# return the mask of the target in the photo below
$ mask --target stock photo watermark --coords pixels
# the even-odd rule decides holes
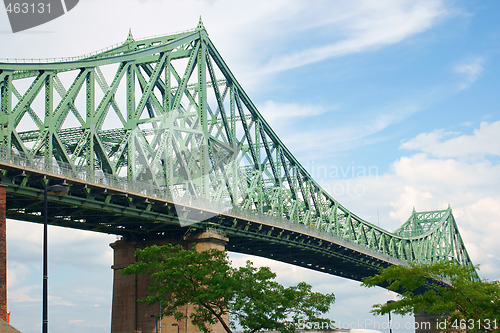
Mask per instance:
[[[79,0],[4,0],[5,9],[7,13],[13,34],[14,33],[22,31],[44,24],[63,15],[72,9],[78,4]]]
[[[446,330],[450,328],[454,330],[478,329],[481,328],[489,330],[490,329],[498,329],[497,319],[485,319],[481,320],[471,319],[459,319],[452,321],[444,319],[438,319],[434,321],[409,322],[384,321],[369,319],[354,321],[333,321],[329,323],[327,322],[308,322],[303,319],[298,321],[297,328],[303,330],[327,330],[340,329],[351,330],[355,329],[374,330],[382,330],[382,331],[390,329],[397,330],[412,330],[416,329],[423,330],[434,330],[439,331]]]
[[[366,184],[360,180],[362,179],[377,178],[379,175],[379,168],[375,165],[366,165],[356,164],[353,160],[350,164],[336,165],[332,165],[318,164],[313,161],[309,161],[304,164],[304,166],[310,173],[313,179],[316,179],[322,188],[335,197],[340,197],[344,196],[357,197],[364,195],[366,192]]]
[[[364,165],[358,164],[354,161],[348,164],[338,165],[332,165],[318,164],[313,161],[307,161],[304,166],[311,174],[314,179],[346,179],[350,178],[373,177],[377,177],[379,173],[378,167],[374,165]]]

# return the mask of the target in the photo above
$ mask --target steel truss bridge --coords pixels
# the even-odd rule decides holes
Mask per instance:
[[[21,60],[0,62],[0,183],[7,186],[7,218],[41,223],[43,190],[46,185],[68,183],[70,192],[64,196],[49,195],[50,224],[65,227],[119,235],[138,242],[179,237],[194,230],[216,230],[229,236],[228,250],[257,255],[356,280],[375,273],[383,266],[413,262],[429,263],[453,259],[464,265],[472,265],[460,235],[451,209],[413,213],[397,231],[391,233],[362,219],[344,207],[320,186],[285,146],[262,116],[238,82],[211,41],[201,21],[192,31],[136,40],[130,32],[125,42],[90,55],[57,60]]]

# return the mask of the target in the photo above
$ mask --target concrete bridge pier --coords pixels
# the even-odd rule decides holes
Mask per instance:
[[[215,248],[224,251],[228,238],[214,232],[203,232],[198,234],[188,236],[181,240],[163,240],[142,244],[123,240],[119,240],[109,245],[114,249],[114,263],[112,267],[114,271],[111,328],[111,333],[124,333],[139,332],[143,333],[170,332],[175,333],[179,332],[192,333],[199,332],[198,328],[193,325],[190,319],[176,320],[172,317],[165,317],[157,321],[154,315],[159,315],[160,311],[159,303],[151,306],[136,301],[147,296],[147,290],[148,278],[143,275],[121,275],[119,270],[131,264],[136,261],[135,252],[136,248],[154,245],[163,245],[171,243],[180,243],[185,250],[194,247],[199,251]],[[225,332],[221,324],[212,326],[212,332],[217,333]],[[189,305],[180,310],[188,317],[194,309]],[[178,328],[171,324],[179,324]]]

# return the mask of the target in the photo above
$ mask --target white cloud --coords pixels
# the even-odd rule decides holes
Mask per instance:
[[[40,286],[24,286],[22,287],[8,290],[8,298],[9,302],[20,303],[24,303],[41,302],[41,297]]]
[[[398,221],[402,224],[410,215],[416,203],[419,210],[431,210],[440,208],[444,207],[435,207],[435,201],[431,192],[419,189],[412,186],[404,186],[398,198],[390,203],[393,209],[389,214],[390,217]]]
[[[7,277],[7,281],[10,288],[15,287],[23,283],[31,271],[30,267],[27,265],[23,263],[19,262],[8,262]]]
[[[112,249],[106,245],[116,240],[116,236],[99,233],[87,232],[75,229],[49,226],[48,232],[49,242],[50,259],[51,263],[55,265],[68,263],[80,267],[84,266],[90,268],[98,266],[108,266],[112,259]],[[29,262],[37,265],[41,265],[41,257],[43,233],[42,225],[18,221],[8,220],[7,228],[7,232],[9,236],[9,262],[13,264],[25,264]],[[88,249],[85,256],[82,253],[82,248]]]
[[[273,125],[285,122],[292,119],[303,118],[311,117],[321,115],[327,111],[321,106],[311,105],[302,105],[298,103],[279,103],[269,100],[262,104],[259,108],[260,112],[266,121]]]
[[[77,306],[74,303],[64,299],[62,297],[49,295],[49,306],[54,306],[73,307]]]
[[[496,156],[500,156],[500,145],[495,143],[500,142],[500,121],[491,123],[482,122],[479,128],[475,130],[472,135],[461,135],[457,133],[446,132],[442,129],[427,133],[423,133],[408,141],[402,144],[400,148],[411,150],[418,150],[432,155],[438,157],[458,157],[481,156],[486,156],[491,155]]]
[[[371,1],[351,2],[353,6],[348,6],[344,3],[343,9],[338,17],[334,7],[328,14],[334,17],[331,22],[337,31],[343,31],[343,36],[339,41],[286,55],[278,56],[271,59],[264,72],[277,72],[298,67],[333,57],[370,50],[379,47],[397,43],[431,28],[450,13],[445,7],[442,1],[395,1],[375,2]],[[329,28],[325,25],[324,29]]]
[[[467,249],[472,258],[482,258],[477,264],[481,264],[481,272],[492,279],[500,279],[499,266],[500,268],[500,260],[497,255],[500,250],[498,243],[498,237],[500,234],[500,194],[495,196],[485,196],[474,201],[469,205],[454,210],[454,214],[457,221],[467,221],[467,224],[459,225],[464,240],[467,244]]]
[[[483,72],[484,58],[480,57],[474,57],[476,58],[469,59],[458,64],[454,66],[453,70],[456,74],[460,76],[461,80],[457,90],[464,90],[468,88],[480,77]]]
[[[302,156],[303,159],[310,160],[316,160],[324,158],[335,152],[347,151],[361,146],[371,144],[385,139],[377,135],[388,128],[400,122],[419,110],[418,106],[410,105],[400,105],[389,108],[392,110],[381,110],[373,111],[373,116],[367,117],[365,121],[359,123],[359,118],[349,121],[334,122],[327,119],[312,129],[306,129],[300,118],[288,118],[287,126],[282,126],[282,122],[278,119],[273,123],[271,123],[274,129],[278,128],[277,132],[280,138],[290,150],[297,154],[306,152],[307,156]],[[307,110],[307,106],[301,110]]]
[[[446,187],[449,191],[467,186],[473,189],[479,186],[482,189],[488,189],[489,192],[498,190],[494,186],[498,181],[496,176],[500,170],[500,166],[491,164],[490,162],[482,160],[472,161],[456,158],[433,158],[423,153],[419,153],[408,157],[406,156],[401,158],[393,164],[394,172],[400,177],[410,183],[431,188]]]
[[[115,1],[88,0],[81,3],[66,15],[26,32],[4,36],[2,58],[26,58],[69,57],[81,55],[125,41],[130,27],[135,38],[169,33],[195,28],[201,14],[210,37],[240,82],[250,91],[257,86],[266,73],[290,69],[336,56],[364,51],[397,43],[431,28],[451,13],[452,9],[447,7],[443,0],[428,0],[416,2],[410,0],[358,1],[339,0],[330,3],[289,0],[277,0],[233,1],[229,0],[209,1],[188,0],[171,2],[123,0],[118,7]],[[303,42],[304,38],[298,39],[291,48],[286,45],[287,40],[299,35],[324,36],[324,40],[314,41],[309,45]],[[90,27],[87,22],[90,16],[94,20]],[[7,20],[4,25],[4,30],[8,30]]]

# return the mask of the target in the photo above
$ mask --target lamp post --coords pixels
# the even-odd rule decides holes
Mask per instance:
[[[390,311],[388,312],[389,318],[389,333],[392,333],[392,328],[391,317],[391,313]],[[396,302],[393,300],[388,300],[386,304],[390,304]]]
[[[177,323],[173,323],[172,326],[177,326],[177,333],[179,333],[179,324]]]
[[[50,186],[44,185],[44,217],[43,240],[43,279],[42,302],[42,333],[48,333],[48,200],[47,198],[48,194],[55,195],[63,195],[67,193],[67,187],[62,185],[54,185]]]

